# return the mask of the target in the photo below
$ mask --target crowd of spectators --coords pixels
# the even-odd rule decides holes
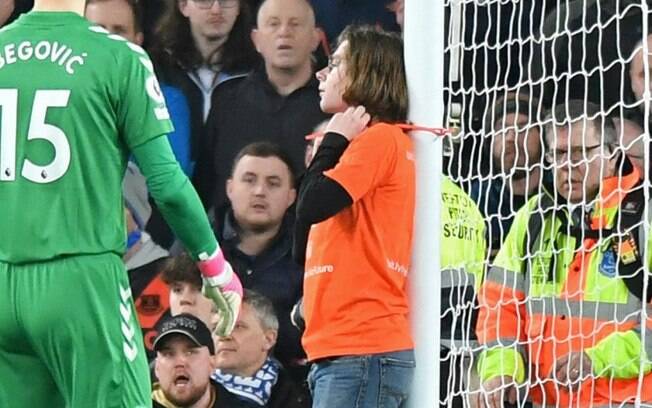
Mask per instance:
[[[364,132],[402,135],[402,130],[383,128],[375,122],[406,123],[407,102],[380,100],[389,111],[369,112],[376,100],[364,93],[368,78],[328,79],[343,61],[364,48],[330,50],[330,44],[352,43],[350,33],[335,41],[349,23],[364,23],[399,32],[404,25],[403,0],[366,2],[302,0],[172,0],[142,4],[133,0],[88,0],[86,18],[148,50],[176,130],[167,136],[176,158],[197,189],[225,255],[246,289],[240,316],[230,337],[211,335],[219,316],[203,294],[200,272],[175,239],[150,197],[137,165],[130,161],[123,185],[128,235],[125,261],[151,367],[154,407],[311,407],[306,346],[313,364],[310,383],[316,406],[351,405],[337,394],[333,362],[346,371],[360,362],[341,358],[358,354],[413,364],[408,325],[374,325],[376,316],[365,318],[371,309],[405,308],[393,288],[360,294],[361,287],[373,281],[374,261],[344,253],[380,238],[373,229],[384,222],[395,225],[398,216],[365,196],[382,197],[376,190],[391,184],[393,194],[413,194],[413,174],[408,170],[395,175],[396,157],[413,161],[410,148],[378,151],[381,135],[371,139]],[[462,81],[446,90],[492,88],[476,101],[464,101],[463,132],[446,162],[442,202],[442,237],[448,252],[442,255],[443,280],[441,405],[499,407],[506,401],[517,404],[603,405],[633,402],[640,389],[641,401],[652,403],[652,375],[649,368],[643,334],[652,335],[652,324],[636,315],[651,301],[641,271],[649,271],[649,242],[641,225],[645,171],[646,124],[650,58],[642,46],[652,47],[652,37],[640,33],[641,9],[596,0],[584,13],[598,20],[601,7],[619,17],[604,27],[603,37],[577,36],[572,27],[581,25],[580,0],[557,9],[541,10],[541,36],[554,36],[563,30],[573,33],[519,51],[518,58],[542,59],[523,72],[497,67],[496,74],[505,78],[504,85]],[[363,274],[342,276],[340,282],[325,276],[307,286],[307,317],[303,311],[304,268],[328,264],[359,265]],[[2,3],[0,19],[10,22],[28,7],[18,0]],[[314,251],[329,244],[346,260],[312,262]],[[347,99],[363,96],[351,104],[323,99],[341,85]],[[400,233],[410,235],[412,210],[404,203]],[[410,374],[404,374],[395,406],[402,406]],[[363,192],[349,180],[352,176],[370,181]],[[376,347],[394,336],[397,343],[391,351]],[[324,336],[336,322],[347,329]],[[399,271],[408,259],[388,267]],[[351,329],[349,312],[359,318]],[[367,109],[353,117],[357,104]]]

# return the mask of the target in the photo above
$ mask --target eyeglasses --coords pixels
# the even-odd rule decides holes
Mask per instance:
[[[582,146],[570,149],[570,159],[573,164],[579,163],[585,160],[592,160],[594,156],[589,157],[588,153],[603,146],[599,144],[592,146]],[[566,164],[569,156],[569,151],[565,150],[556,149],[546,151],[545,156],[546,160],[551,163],[560,164]],[[606,150],[610,150],[606,145],[605,147]]]
[[[237,7],[239,0],[191,0],[196,4],[198,8],[203,9],[208,9],[212,8],[215,2],[217,2],[220,8],[227,9]]]

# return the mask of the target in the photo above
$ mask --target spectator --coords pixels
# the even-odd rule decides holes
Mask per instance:
[[[556,107],[545,119],[545,156],[554,174],[552,182],[545,181],[542,192],[530,200],[517,214],[511,229],[480,291],[480,310],[477,329],[480,342],[486,346],[480,357],[479,372],[483,385],[480,406],[501,407],[504,399],[516,403],[518,385],[527,385],[532,403],[561,406],[597,406],[632,403],[638,394],[640,369],[651,364],[641,341],[642,330],[649,334],[650,320],[643,324],[641,314],[652,294],[643,292],[643,273],[650,268],[650,258],[640,256],[650,243],[638,228],[629,229],[641,220],[644,204],[639,172],[621,151],[612,120],[604,115],[597,105],[584,101],[572,100]],[[643,403],[652,403],[651,373],[645,368],[640,396]]]
[[[215,224],[216,234],[220,238],[225,255],[242,281],[245,288],[257,291],[271,300],[279,317],[278,339],[274,354],[276,358],[298,378],[306,374],[303,362],[305,356],[300,341],[300,333],[290,323],[290,313],[293,305],[302,296],[303,270],[292,260],[292,222],[287,210],[295,201],[296,193],[292,168],[287,155],[277,146],[268,142],[257,142],[244,147],[237,155],[234,161],[231,176],[227,182],[227,195],[231,204],[219,210]]]
[[[170,314],[174,316],[185,313],[191,314],[197,317],[212,331],[215,329],[215,325],[218,318],[216,314],[217,311],[214,304],[202,293],[202,285],[201,274],[192,260],[185,252],[169,260],[164,269],[162,275],[162,280],[169,286],[169,296]]]
[[[230,166],[238,151],[248,144],[257,141],[269,141],[279,145],[289,156],[294,169],[303,170],[305,144],[304,136],[312,131],[315,125],[325,119],[326,115],[320,111],[318,91],[311,60],[311,52],[319,45],[313,12],[307,0],[266,0],[260,7],[257,18],[257,26],[251,34],[256,47],[265,62],[245,79],[223,84],[216,92],[213,99],[214,103],[208,122],[210,143],[201,150],[206,154],[198,165],[197,185],[206,207],[223,205],[226,199],[225,186],[231,170]]]
[[[406,121],[408,104],[402,41],[399,35],[378,31],[372,27],[351,27],[343,32],[328,67],[316,74],[320,81],[321,109],[334,115],[326,129],[324,137],[301,185],[297,209],[297,224],[303,226],[312,225],[305,253],[304,312],[306,327],[302,341],[309,358],[313,363],[309,377],[315,407],[400,407],[406,402],[414,367],[413,345],[409,321],[406,281],[410,259],[414,209],[414,159],[411,139],[395,124]]]
[[[14,11],[15,7],[14,0],[3,0],[0,4],[0,27],[5,25],[5,24],[10,22],[9,19]]]
[[[190,171],[193,175],[193,181],[197,188],[196,169],[201,151],[208,142],[205,138],[213,136],[206,129],[206,120],[218,85],[233,79],[245,76],[256,64],[257,58],[250,36],[252,24],[248,2],[243,0],[167,0],[166,9],[155,31],[155,35],[150,48],[156,71],[164,88],[173,88],[177,99],[185,99],[189,109],[189,123],[184,125],[188,126],[190,137]],[[174,242],[174,236],[156,210],[148,226],[159,243],[167,248]],[[201,199],[205,201],[204,192],[199,188]]]
[[[120,35],[135,44],[142,45],[144,41],[141,22],[142,14],[138,1],[133,0],[86,0],[85,17],[90,21],[104,28],[111,33]],[[173,87],[163,85],[161,88],[175,129],[167,135],[174,154],[186,175],[190,176],[192,167],[190,160],[190,138],[188,126],[189,117],[188,104],[183,94]]]
[[[158,382],[154,384],[152,394],[153,408],[233,408],[238,401],[225,389],[219,384],[210,380],[210,376],[214,369],[214,343],[209,330],[201,320],[190,314],[181,314],[162,321],[161,332],[154,341],[154,348],[157,354],[155,362],[155,371]]]
[[[166,135],[172,127],[147,54],[119,36],[111,35],[83,18],[85,0],[37,0],[33,11],[21,17],[10,29],[0,30],[0,49],[12,53],[19,48],[27,55],[58,55],[57,63],[45,63],[39,58],[7,58],[2,69],[3,105],[4,126],[0,199],[0,278],[3,282],[0,307],[0,406],[148,406],[150,397],[146,358],[123,259],[126,233],[121,186],[129,156],[133,154],[147,180],[150,192],[165,216],[198,263],[206,282],[204,287],[225,317],[217,328],[226,335],[232,329],[239,307],[242,287],[223,257],[196,193],[171,154]],[[30,373],[30,392],[16,392],[25,384],[25,371]],[[7,150],[4,140],[14,141]]]
[[[127,223],[127,251],[123,257],[126,265],[133,298],[140,325],[142,329],[145,348],[149,362],[156,356],[153,350],[153,340],[157,333],[156,327],[161,318],[167,314],[169,309],[169,289],[161,278],[161,273],[168,256],[168,252],[156,244],[144,229],[151,212],[145,179],[138,169],[136,165],[129,162],[123,183],[123,194],[125,201],[125,212]]]
[[[0,6],[0,27],[8,25],[17,19],[20,15],[29,11],[33,8],[34,4],[34,0],[3,0]]]
[[[521,92],[507,94],[498,100],[485,126],[485,134],[488,138],[487,145],[492,173],[487,178],[483,177],[472,180],[469,193],[471,197],[477,204],[487,223],[487,233],[491,258],[497,253],[511,227],[516,211],[538,192],[543,172],[542,167],[543,144],[536,115],[540,105],[537,99]]]
[[[300,388],[293,383],[283,366],[270,356],[275,345],[278,334],[279,324],[273,305],[269,299],[253,291],[245,290],[241,312],[232,335],[216,338],[216,370],[212,377],[238,399],[240,403],[233,404],[230,408],[248,407],[293,408],[310,407],[310,401],[303,394]]]
[[[142,45],[144,39],[141,24],[141,10],[138,3],[133,0],[86,0],[85,17],[90,21],[102,27],[111,33],[119,35],[137,45]]]
[[[245,75],[253,66],[256,60],[255,53],[249,34],[251,27],[251,14],[246,1],[236,0],[169,0],[164,14],[156,29],[151,51],[158,75],[164,85],[169,85],[181,91],[188,101],[190,109],[190,128],[192,152],[192,160],[196,161],[204,132],[204,126],[211,104],[211,98],[217,85],[227,80]]]
[[[644,99],[646,66],[648,70],[651,62],[652,64],[652,34],[649,34],[646,39],[648,56],[644,59],[644,53],[642,41],[640,41],[636,46],[629,67],[629,79],[631,83],[631,89],[634,95],[635,101],[639,106],[641,111],[644,111],[645,107]]]

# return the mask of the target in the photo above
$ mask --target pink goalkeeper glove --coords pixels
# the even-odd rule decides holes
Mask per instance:
[[[230,334],[234,327],[238,317],[243,294],[243,289],[240,281],[230,265],[224,258],[223,254],[219,246],[214,253],[209,256],[205,252],[199,255],[200,260],[197,264],[202,275],[204,295],[211,299],[216,306],[220,316],[215,332],[218,336],[225,336]]]

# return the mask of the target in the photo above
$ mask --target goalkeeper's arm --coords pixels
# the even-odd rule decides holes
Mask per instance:
[[[201,254],[213,254],[218,248],[218,244],[215,238],[196,192],[176,161],[167,140],[166,136],[160,136],[134,148],[133,153],[140,169],[146,178],[148,190],[156,203],[165,219],[176,235],[181,240],[193,259],[198,260]]]
[[[195,260],[199,260],[198,265],[205,282],[204,291],[216,304],[222,315],[222,321],[217,330],[219,334],[228,334],[234,326],[242,296],[241,284],[229,265],[225,260],[213,233],[197,193],[175,159],[166,136],[162,135],[134,148],[133,153],[140,168],[147,180],[148,189],[165,219]]]

